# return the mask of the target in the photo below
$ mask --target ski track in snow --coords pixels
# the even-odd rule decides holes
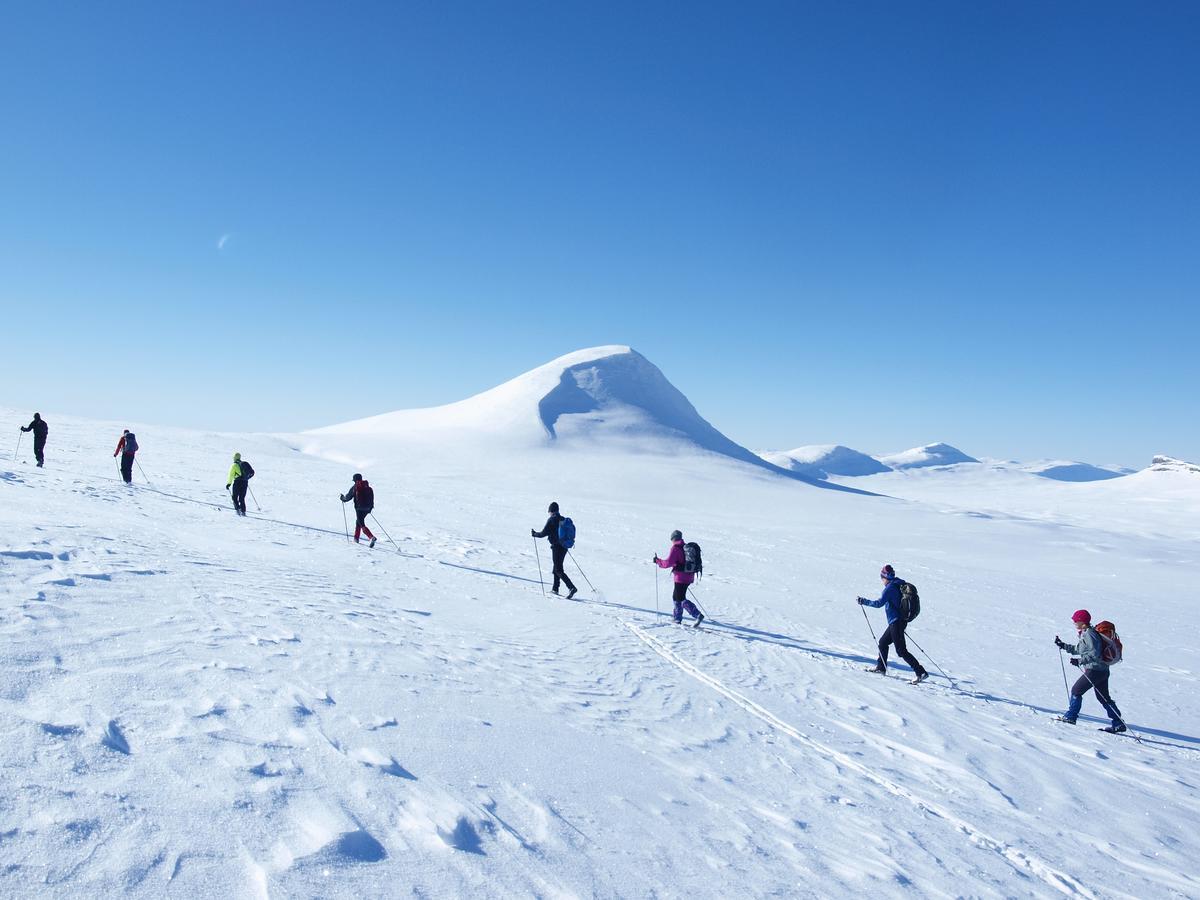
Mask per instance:
[[[1011,663],[1030,652],[1023,642],[996,658],[958,651],[948,597],[965,591],[941,545],[962,524],[938,513],[916,513],[903,550],[864,512],[866,539],[825,537],[828,515],[756,536],[716,497],[702,516],[709,566],[703,601],[719,619],[699,634],[667,625],[646,600],[648,559],[629,552],[663,531],[661,510],[612,501],[607,483],[582,502],[587,573],[610,589],[579,604],[542,596],[528,535],[509,521],[514,509],[540,527],[530,484],[496,488],[484,479],[448,498],[443,477],[407,483],[386,524],[403,552],[348,546],[336,528],[306,524],[305,509],[331,507],[329,484],[344,491],[345,468],[259,446],[253,457],[261,475],[275,470],[295,496],[288,505],[259,484],[264,513],[239,522],[222,504],[198,499],[192,463],[156,476],[153,492],[75,472],[0,471],[7,530],[0,552],[0,717],[9,736],[0,765],[0,890],[14,895],[371,896],[390,893],[539,896],[925,895],[932,896],[1195,896],[1200,789],[1194,776],[1195,707],[1162,685],[1191,686],[1200,667],[1186,649],[1116,672],[1113,685],[1132,720],[1174,725],[1176,750],[1138,745],[1047,722],[1062,693],[1052,649],[1030,658],[1053,667],[1027,680]],[[847,599],[874,574],[862,559],[911,557],[928,603],[920,639],[965,683],[963,692],[858,675],[871,649]],[[989,602],[1013,609],[1004,626],[1020,636],[1059,629],[1060,600],[1048,616],[1018,600],[1029,588],[1018,580],[989,587]],[[1071,583],[1033,541],[1019,550],[1045,583]],[[1020,541],[1019,524],[977,523],[971,539]],[[869,501],[821,496],[822,509]],[[780,557],[795,561],[793,574],[772,567]]]

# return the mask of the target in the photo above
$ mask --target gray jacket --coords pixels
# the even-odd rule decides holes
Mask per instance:
[[[1086,670],[1098,670],[1106,672],[1110,669],[1109,665],[1103,661],[1103,654],[1104,643],[1102,637],[1089,625],[1087,629],[1080,634],[1077,645],[1065,644],[1063,649],[1079,658],[1079,668]]]

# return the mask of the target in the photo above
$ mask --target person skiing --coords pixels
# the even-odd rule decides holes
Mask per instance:
[[[577,589],[565,572],[564,566],[568,548],[561,545],[559,538],[559,527],[564,517],[560,515],[559,505],[555,500],[548,505],[549,518],[541,532],[531,529],[531,536],[535,538],[547,538],[551,548],[553,581],[551,593],[559,595],[560,582],[568,588],[566,599],[570,600],[576,595]]]
[[[681,624],[684,610],[696,618],[692,626],[697,629],[704,619],[704,615],[687,596],[687,590],[695,579],[695,574],[685,570],[685,554],[683,537],[681,531],[675,529],[670,536],[672,546],[665,559],[660,559],[656,553],[652,561],[661,568],[671,569],[673,573],[673,621],[677,624]]]
[[[117,445],[113,455],[114,458],[121,454],[120,470],[123,479],[126,484],[132,483],[132,473],[136,452],[139,448],[135,435],[126,428]]]
[[[373,511],[374,499],[373,489],[360,473],[355,473],[352,477],[352,488],[344,495],[339,495],[340,500],[345,503],[353,499],[356,516],[356,521],[354,535],[354,543],[360,543],[360,534],[365,534],[369,541],[369,547],[374,548],[376,539],[365,522],[365,517]]]
[[[44,448],[48,433],[48,424],[41,418],[40,413],[35,412],[29,425],[20,428],[20,432],[33,432],[34,452],[37,467],[43,467],[44,459]]]
[[[254,474],[253,468],[248,461],[244,461],[239,452],[235,452],[227,481],[226,489],[230,490],[234,507],[238,515],[247,516],[246,503],[246,496],[249,480]]]
[[[1096,697],[1111,719],[1111,725],[1101,730],[1110,733],[1124,733],[1127,728],[1115,703],[1112,699],[1108,689],[1110,666],[1103,660],[1104,640],[1091,624],[1091,613],[1084,608],[1073,613],[1072,620],[1076,628],[1078,638],[1076,644],[1066,644],[1056,634],[1055,645],[1073,655],[1069,662],[1080,669],[1082,674],[1071,688],[1068,710],[1058,720],[1075,725],[1081,709],[1084,694],[1091,688],[1095,689]]]
[[[901,586],[904,582],[896,576],[893,566],[888,564],[881,569],[880,578],[885,583],[880,599],[872,601],[858,596],[857,601],[860,606],[884,607],[888,624],[878,642],[879,655],[876,665],[868,671],[882,674],[886,672],[889,646],[894,645],[897,653],[912,669],[916,676],[910,682],[917,685],[927,679],[928,673],[916,658],[907,649],[905,638],[905,630],[908,624],[901,613]]]

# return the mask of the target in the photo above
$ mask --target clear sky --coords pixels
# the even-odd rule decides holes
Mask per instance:
[[[656,363],[716,427],[755,449],[837,442],[878,453],[943,439],[977,456],[1070,458],[1144,466],[1155,451],[1200,460],[1200,362],[1200,3],[1039,2],[637,3],[6,3],[0,22],[0,304],[5,335],[0,405],[229,430],[297,430],[396,409],[458,400],[571,350],[604,343],[630,344]]]

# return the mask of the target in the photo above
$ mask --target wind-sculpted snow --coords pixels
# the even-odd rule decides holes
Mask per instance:
[[[1189,630],[1160,624],[1187,621],[1200,541],[1171,533],[1200,502],[1189,473],[1148,471],[1107,482],[1068,484],[1007,472],[1043,498],[1043,516],[965,514],[984,492],[984,466],[962,467],[949,505],[819,491],[710,454],[589,453],[564,446],[502,447],[468,458],[409,446],[362,466],[377,491],[376,521],[389,535],[373,550],[347,542],[337,501],[351,464],[294,451],[304,438],[202,434],[138,425],[142,464],[154,485],[121,485],[110,457],[115,426],[55,417],[44,471],[23,458],[0,467],[0,897],[832,897],[1167,897],[1200,895],[1199,664]],[[1113,673],[1113,692],[1143,743],[1101,734],[1093,699],[1077,727],[1053,723],[1066,693],[1053,635],[1068,636],[1070,612],[1082,605],[1119,625],[1127,658]],[[934,678],[913,688],[901,664],[884,677],[866,674],[883,614],[856,606],[855,595],[875,594],[883,561],[920,586],[924,611],[910,631]],[[699,633],[669,623],[669,575],[650,565],[674,527],[704,547],[707,574],[693,592],[710,617]],[[530,546],[551,498],[577,523],[579,539],[567,566],[582,590],[577,603],[543,594],[546,545]],[[222,486],[234,449],[255,465],[250,517],[234,518]],[[948,473],[927,471],[870,476],[930,492]]]

